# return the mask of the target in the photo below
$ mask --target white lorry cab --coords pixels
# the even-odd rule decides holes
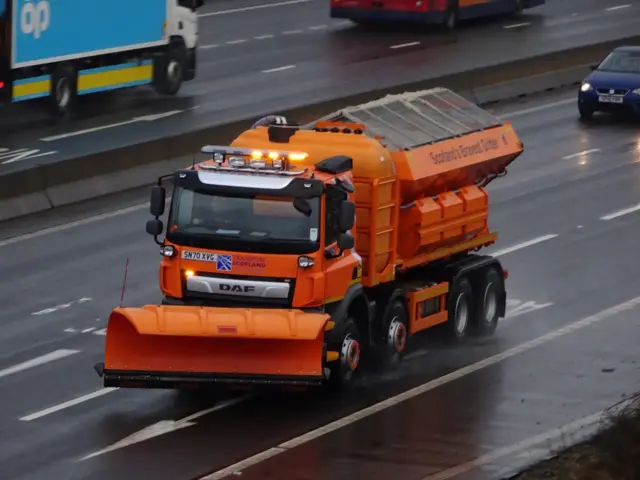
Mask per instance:
[[[46,97],[53,114],[62,116],[70,112],[79,97],[86,94],[149,84],[160,94],[176,95],[183,82],[195,79],[197,62],[198,26],[197,9],[203,5],[203,0],[105,0],[88,2],[84,0],[0,0],[0,103],[11,103]]]

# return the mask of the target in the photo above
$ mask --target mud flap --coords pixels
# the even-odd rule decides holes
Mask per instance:
[[[107,328],[104,366],[96,366],[97,371],[102,368],[105,386],[124,386],[172,388],[171,384],[195,382],[308,384],[321,382],[323,377],[324,329],[330,316],[322,314],[311,314],[295,310],[220,308],[184,306],[145,306],[141,308],[117,308],[111,313]]]

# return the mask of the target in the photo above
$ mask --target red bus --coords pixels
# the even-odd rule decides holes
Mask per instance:
[[[502,14],[518,13],[526,9],[545,4],[547,0],[330,0],[330,18],[348,19],[360,24],[364,24],[384,22],[407,22],[425,24],[441,25],[451,30],[455,28],[459,20],[464,20]]]

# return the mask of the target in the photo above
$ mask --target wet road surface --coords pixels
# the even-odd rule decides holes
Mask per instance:
[[[405,28],[393,31],[364,31],[346,22],[329,19],[327,0],[312,0],[293,3],[273,2],[266,8],[253,8],[263,3],[245,0],[229,0],[205,6],[201,19],[201,44],[197,80],[184,84],[184,89],[177,98],[163,98],[144,88],[86,97],[87,106],[77,119],[54,125],[31,112],[41,107],[34,105],[16,105],[4,111],[0,126],[0,174],[179,133],[234,120],[254,117],[349,94],[413,81],[522,57],[637,33],[640,26],[640,0],[553,0],[518,19],[501,18],[481,21],[461,28],[453,35],[409,31]]]
[[[130,258],[125,304],[136,305],[159,301],[157,248],[145,233],[146,206],[135,206],[135,199],[119,200],[80,213],[63,210],[34,220],[5,223],[3,232],[33,231],[35,236],[0,241],[0,302],[0,434],[0,478],[28,479],[107,479],[116,478],[191,479],[219,470],[351,414],[429,382],[443,382],[444,376],[484,360],[490,364],[418,395],[244,470],[242,478],[421,478],[572,421],[616,402],[637,383],[637,307],[619,314],[605,314],[600,321],[516,354],[510,349],[636,297],[640,289],[636,260],[639,210],[626,211],[640,202],[640,134],[637,126],[605,118],[586,126],[577,120],[574,92],[500,110],[514,122],[527,151],[510,169],[508,175],[489,185],[493,209],[489,220],[501,237],[492,250],[509,270],[507,319],[501,324],[494,338],[457,349],[438,347],[427,339],[420,343],[397,373],[366,377],[362,386],[339,398],[306,394],[251,398],[229,405],[218,399],[185,397],[172,392],[105,390],[91,366],[102,358],[107,314],[119,302],[126,258]],[[508,468],[502,457],[485,467],[489,474],[476,469],[460,478],[493,478],[490,472]],[[110,209],[129,208],[69,226],[51,224]],[[133,435],[137,443],[79,461]],[[492,355],[512,352],[498,363]],[[38,234],[46,226],[54,229]]]

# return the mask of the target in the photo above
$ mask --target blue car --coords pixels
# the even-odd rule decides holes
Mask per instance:
[[[615,49],[597,66],[593,67],[593,70],[582,83],[578,95],[578,108],[580,115],[583,119],[590,119],[595,112],[630,113],[640,116],[640,46],[623,46]]]

